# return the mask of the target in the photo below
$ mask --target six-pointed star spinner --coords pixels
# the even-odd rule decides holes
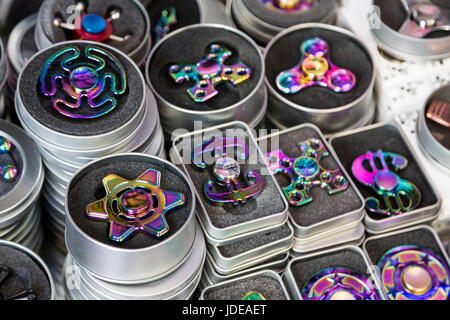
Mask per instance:
[[[338,93],[351,91],[356,83],[356,77],[351,71],[338,67],[332,63],[329,57],[329,46],[327,42],[319,38],[314,38],[304,41],[301,45],[301,52],[302,54],[300,63],[294,67],[279,74],[276,79],[276,83],[279,90],[286,94],[294,94],[308,87],[315,86],[319,86],[326,87]]]
[[[355,271],[344,268],[329,268],[320,271],[311,277],[302,289],[302,295],[304,299],[311,300],[380,300],[377,292],[368,279]]]
[[[104,42],[110,40],[122,42],[128,39],[131,35],[126,35],[123,37],[113,34],[113,27],[111,22],[120,18],[122,12],[118,9],[110,10],[109,17],[105,18],[100,15],[91,13],[85,13],[85,4],[79,1],[76,5],[76,10],[78,15],[73,24],[67,22],[63,22],[60,18],[55,18],[53,21],[54,26],[68,30],[73,31],[73,39]],[[67,12],[69,12],[68,8]]]
[[[318,0],[262,0],[262,2],[268,6],[270,8],[274,8],[279,9],[285,11],[306,11],[310,9],[317,4]]]
[[[412,183],[399,177],[396,173],[390,170],[388,163],[389,162],[395,171],[404,170],[409,163],[405,157],[398,154],[379,150],[377,153],[369,152],[355,159],[352,165],[352,173],[359,182],[366,186],[371,187],[373,191],[383,199],[382,204],[376,197],[368,197],[366,200],[366,207],[370,212],[386,216],[397,215],[413,210],[420,204],[421,196],[419,189]],[[367,164],[369,169],[366,169],[365,164]]]
[[[214,97],[219,93],[214,87],[219,83],[225,81],[229,81],[235,86],[249,79],[251,73],[250,68],[241,62],[235,65],[229,66],[224,64],[225,60],[230,57],[232,53],[228,50],[217,44],[211,44],[208,48],[204,59],[193,65],[185,64],[174,64],[169,69],[169,73],[176,83],[181,83],[187,80],[195,80],[195,86],[187,90],[188,93],[193,100],[197,102],[204,102]]]
[[[2,166],[0,166],[0,181],[2,180],[8,183],[14,182],[14,181],[19,173],[18,169],[15,164],[13,164],[9,163]],[[12,151],[13,145],[9,140],[1,136],[0,137],[0,155],[4,155],[8,154]]]
[[[275,175],[280,174],[285,175],[289,180],[289,185],[282,188],[284,194],[291,205],[296,206],[302,206],[312,201],[313,199],[310,193],[312,187],[319,186],[323,189],[327,190],[330,195],[347,190],[348,182],[339,169],[331,170],[324,169],[319,163],[322,159],[330,155],[323,143],[320,139],[312,138],[298,144],[301,152],[301,156],[297,158],[291,158],[285,155],[281,149],[267,153],[266,158],[270,168]]]
[[[89,217],[102,220],[106,220],[110,223],[109,236],[110,239],[117,242],[122,242],[132,234],[141,230],[157,237],[160,237],[169,231],[169,227],[164,215],[170,210],[177,208],[185,203],[184,195],[178,192],[165,191],[160,188],[161,173],[156,170],[150,169],[134,180],[127,180],[114,174],[109,175],[103,179],[103,184],[106,191],[106,197],[87,206],[86,212]]]
[[[49,97],[54,97],[52,104],[53,108],[61,114],[70,118],[87,119],[100,117],[112,111],[117,105],[117,101],[114,96],[119,96],[125,93],[127,86],[126,74],[122,65],[117,58],[107,51],[98,47],[89,46],[84,49],[84,58],[81,57],[81,53],[79,47],[68,47],[58,51],[48,59],[41,72],[40,79],[40,85],[42,93]],[[110,85],[113,96],[108,94],[107,89],[106,79],[110,79]],[[62,82],[62,90],[58,90],[56,83],[57,79]],[[90,108],[83,108],[83,97],[87,97],[87,106]],[[49,83],[51,84],[50,89],[47,88]]]
[[[446,263],[441,257],[430,250],[414,246],[400,246],[392,249],[385,253],[381,258],[378,265],[381,271],[381,278],[383,286],[390,300],[447,300],[450,296],[450,272]]]

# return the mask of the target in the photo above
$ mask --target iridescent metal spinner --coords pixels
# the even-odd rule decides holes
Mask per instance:
[[[327,268],[313,275],[304,286],[301,293],[303,298],[306,300],[380,300],[378,293],[371,283],[367,278],[356,272],[345,268]]]
[[[399,246],[390,250],[384,254],[378,263],[382,284],[390,300],[448,300],[450,297],[450,282],[449,278],[450,272],[448,267],[443,258],[431,251],[417,246]]]
[[[14,164],[8,164],[1,166],[0,167],[0,180],[2,180],[8,183],[10,183],[14,182],[19,173],[17,166],[13,163]],[[7,139],[1,136],[0,137],[0,155],[5,154],[10,154],[10,153],[14,147],[12,143]]]
[[[235,86],[249,79],[251,74],[251,69],[241,62],[235,65],[229,66],[224,64],[224,61],[232,55],[231,51],[217,44],[211,44],[206,51],[205,58],[197,63],[192,65],[186,64],[176,64],[171,66],[169,70],[170,76],[174,79],[176,83],[181,83],[188,80],[192,80],[196,81],[195,86],[186,91],[195,102],[204,102],[209,100],[219,93],[214,87],[219,83],[225,81],[229,81]]]
[[[225,203],[232,203],[236,205],[245,203],[247,199],[256,196],[262,191],[264,184],[262,177],[256,171],[248,171],[246,176],[248,180],[255,183],[243,189],[238,180],[241,173],[240,165],[236,159],[229,156],[230,149],[239,148],[244,151],[238,156],[242,159],[248,158],[248,147],[245,141],[236,137],[230,138],[212,137],[211,139],[196,147],[192,153],[192,161],[195,166],[200,169],[205,169],[207,165],[202,158],[206,154],[211,154],[215,161],[213,172],[214,176],[219,184],[227,187],[228,191],[224,193],[214,193],[213,190],[215,184],[211,179],[204,185],[204,193],[208,201],[213,204],[219,206]]]
[[[101,117],[114,109],[117,105],[117,99],[113,96],[119,96],[125,93],[127,86],[126,74],[122,65],[117,58],[107,51],[98,47],[89,46],[85,48],[84,53],[86,60],[81,58],[80,48],[74,47],[67,47],[57,52],[51,57],[46,62],[40,76],[40,85],[43,94],[49,97],[53,97],[52,104],[53,108],[61,114],[71,118],[85,119]],[[63,92],[59,91],[56,84],[57,80],[61,81]],[[108,93],[106,79],[109,79],[111,94]],[[84,97],[86,97],[88,109],[83,104]],[[50,82],[50,88],[47,87]]]
[[[111,23],[116,20],[120,19],[121,15],[121,11],[118,9],[111,10],[107,18],[101,16],[97,14],[90,14],[85,12],[85,4],[82,2],[77,2],[76,7],[77,16],[72,24],[68,21],[64,22],[59,18],[55,18],[53,21],[54,26],[68,30],[73,31],[73,40],[84,40],[104,42],[108,40],[123,42],[127,40],[131,35],[119,36],[113,34],[113,27]]]
[[[443,10],[438,6],[429,0],[402,0],[401,2],[407,14],[407,17],[398,32],[411,37],[419,38],[423,38],[435,31],[450,31],[450,14],[448,10]]]
[[[155,43],[159,42],[160,40],[169,34],[171,30],[171,26],[172,26],[178,23],[177,18],[176,8],[175,7],[171,7],[168,9],[166,9],[161,12],[161,16],[157,23],[153,29],[153,31],[155,39]]]
[[[276,77],[276,83],[279,90],[286,94],[295,94],[305,88],[313,86],[319,86],[326,87],[338,93],[343,93],[352,90],[356,83],[356,77],[351,71],[337,67],[331,61],[329,57],[329,47],[327,42],[319,38],[315,38],[304,41],[301,45],[301,51],[302,55],[300,63],[293,68],[282,72]]]
[[[262,0],[263,3],[267,6],[272,9],[279,9],[285,11],[307,11],[317,4],[318,0]]]
[[[406,168],[408,164],[407,158],[396,153],[385,152],[380,149],[377,153],[369,152],[359,157],[352,163],[352,170],[353,174],[358,181],[364,185],[372,188],[378,195],[382,197],[383,202],[381,205],[379,200],[373,196],[366,199],[366,207],[370,212],[380,214],[385,216],[398,215],[413,210],[419,205],[421,198],[420,192],[414,184],[401,178],[394,172],[389,169],[388,162],[393,168],[395,172]]]
[[[450,103],[445,102],[443,101],[435,100],[431,102],[431,103],[426,115],[430,120],[432,120],[437,123],[448,128],[450,128]]]
[[[251,291],[249,292],[240,299],[243,301],[260,300],[266,300],[264,296],[260,293],[256,291]]]
[[[22,291],[12,295],[13,296],[5,296],[0,290],[0,301],[9,300],[35,300],[38,298],[37,297],[33,290],[29,289],[26,289]],[[1,264],[0,265],[0,286],[5,282],[10,275],[11,271],[9,267],[5,265]]]
[[[149,169],[135,180],[127,180],[118,176],[113,174],[109,175],[103,179],[103,184],[106,191],[106,197],[87,206],[86,213],[90,218],[108,221],[110,225],[109,234],[110,239],[117,242],[122,242],[134,233],[141,230],[156,237],[161,237],[169,231],[169,227],[164,215],[169,211],[181,206],[185,203],[184,195],[178,192],[163,191],[160,187],[161,174],[158,170]]]
[[[294,206],[301,206],[313,201],[310,191],[312,187],[319,186],[328,192],[329,196],[346,190],[348,186],[348,182],[339,169],[331,170],[327,170],[320,165],[320,161],[324,158],[330,155],[324,144],[320,139],[312,138],[298,144],[301,152],[301,156],[297,158],[291,158],[285,155],[282,150],[277,150],[267,154],[266,158],[270,168],[275,175],[282,174],[288,178],[290,183],[287,187],[283,187],[282,190],[290,204]]]

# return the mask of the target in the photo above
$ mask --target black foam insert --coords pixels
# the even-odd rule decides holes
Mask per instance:
[[[233,282],[213,288],[207,290],[204,295],[204,300],[240,300],[250,291],[255,291],[260,293],[264,296],[266,300],[287,300],[288,298],[284,293],[281,284],[276,280],[270,277],[262,275],[259,275]]]
[[[402,0],[394,0],[388,1],[378,0],[374,0],[373,3],[380,8],[380,15],[381,19],[387,26],[396,31],[400,29],[406,19],[407,19],[408,15],[400,1]],[[439,38],[449,36],[450,33],[446,31],[436,31],[427,35],[425,38]],[[450,4],[445,0],[431,0],[431,2],[444,9],[450,9]]]
[[[177,23],[169,27],[171,32],[175,30],[179,29],[188,25],[200,23],[200,10],[196,0],[152,0],[146,7],[152,26],[152,40],[155,40],[153,29],[157,24],[160,19],[162,11],[173,7],[176,9],[176,13]]]
[[[297,207],[289,205],[289,211],[293,220],[299,225],[305,227],[328,220],[359,209],[362,207],[361,199],[349,183],[348,189],[330,196],[327,191],[319,187],[312,188],[311,193],[313,201],[303,206]],[[317,131],[309,127],[304,127],[292,131],[280,134],[277,138],[260,140],[260,144],[261,148],[267,146],[267,151],[270,152],[281,149],[288,157],[294,158],[302,155],[297,144],[311,138],[321,139]],[[325,169],[333,170],[339,168],[336,160],[331,155],[322,159],[320,163]],[[287,186],[289,182],[287,178],[280,173],[275,177],[281,186]]]
[[[167,101],[179,107],[191,110],[206,111],[224,108],[239,102],[250,94],[257,86],[262,75],[262,62],[256,45],[235,32],[224,28],[199,25],[177,34],[173,34],[162,41],[160,46],[156,49],[146,67],[147,81],[150,81],[156,91]],[[224,61],[225,65],[233,65],[243,61],[251,70],[251,75],[249,79],[236,86],[229,82],[222,82],[215,87],[220,92],[215,97],[203,103],[195,102],[185,91],[194,86],[195,81],[185,81],[178,85],[169,75],[169,67],[178,63],[195,64],[205,58],[205,50],[213,43],[221,45],[232,52],[231,56]]]
[[[431,102],[435,99],[445,102],[450,104],[450,93],[444,89],[439,92],[434,96],[430,99],[428,104],[424,111],[425,115],[425,122],[428,129],[433,137],[442,145],[450,151],[450,129],[428,118],[426,115],[429,109]],[[450,86],[447,87],[449,90]]]
[[[0,176],[0,198],[13,190],[17,183],[22,177],[23,165],[23,161],[21,153],[15,145],[11,140],[12,146],[11,151],[7,153],[0,153],[0,168],[1,168],[7,165],[14,165],[18,170],[18,174],[13,182],[5,182]],[[0,138],[2,137],[7,138],[3,136],[0,130]],[[0,127],[1,125],[4,120],[0,120]],[[16,204],[12,203],[11,202],[11,206]]]
[[[371,83],[372,78],[375,71],[368,51],[363,45],[351,37],[339,32],[321,28],[305,28],[293,31],[276,40],[267,51],[265,63],[266,67],[266,77],[271,86],[280,94],[285,98],[298,105],[315,109],[329,109],[343,106],[355,101],[367,91]],[[353,72],[356,77],[356,85],[352,90],[346,93],[337,93],[330,89],[319,86],[314,86],[306,88],[295,94],[283,94],[278,88],[276,84],[276,77],[282,72],[292,68],[299,64],[302,55],[300,49],[302,43],[306,40],[314,38],[318,37],[326,41],[329,46],[329,55],[331,62],[339,67],[347,69]]]
[[[92,238],[103,243],[116,247],[128,249],[134,249],[150,247],[161,242],[177,232],[186,222],[192,209],[193,204],[191,196],[190,186],[174,168],[161,161],[144,157],[138,154],[104,159],[88,166],[75,177],[68,193],[68,210],[76,225]],[[115,174],[126,179],[135,179],[149,169],[154,169],[161,172],[161,188],[168,191],[181,192],[185,197],[185,204],[182,206],[168,212],[165,216],[169,226],[169,232],[159,238],[154,237],[144,232],[136,232],[128,239],[122,243],[119,243],[109,240],[108,236],[109,224],[105,221],[93,220],[88,218],[86,214],[86,206],[105,197],[105,190],[102,183],[102,179],[110,174]]]
[[[298,24],[313,22],[320,22],[333,11],[334,11],[337,4],[337,0],[319,0],[318,4],[309,10],[307,11],[286,11],[270,8],[260,0],[242,0],[245,6],[250,13],[261,20],[275,26],[286,28]]]
[[[0,245],[0,264],[7,266],[10,270],[10,274],[0,285],[0,292],[6,297],[10,297],[25,290],[31,289],[36,295],[38,300],[49,300],[51,297],[51,289],[49,279],[41,265],[40,265],[30,256],[24,252],[10,246]]]
[[[113,9],[119,9],[121,14],[120,18],[111,22],[114,35],[121,36],[130,35],[129,39],[123,42],[110,40],[106,41],[105,43],[118,49],[128,54],[135,50],[139,46],[146,35],[146,28],[147,28],[145,16],[146,12],[142,10],[134,1],[110,0],[106,2],[102,0],[87,0],[83,2],[87,5],[84,13],[97,14],[107,18]],[[54,26],[53,21],[56,17],[66,21],[74,12],[72,11],[68,12],[68,7],[77,3],[77,1],[71,0],[46,0],[42,5],[40,9],[41,26],[46,37],[53,43],[71,40],[76,40],[70,31]]]
[[[250,133],[241,129],[233,128],[228,128],[226,132],[222,131],[222,136],[227,137],[231,137],[235,136],[245,140],[249,146],[250,156],[244,161],[239,160],[241,172],[239,180],[241,187],[246,187],[249,183],[242,178],[243,175],[252,170],[260,174],[264,182],[264,187],[260,194],[255,197],[248,198],[244,205],[235,205],[228,202],[222,206],[216,206],[208,202],[204,195],[204,186],[210,180],[215,181],[213,170],[214,165],[208,165],[206,169],[202,171],[198,170],[194,165],[190,163],[185,165],[188,174],[192,181],[195,188],[201,199],[211,223],[217,228],[224,228],[233,226],[250,221],[282,213],[285,209],[285,205],[281,195],[277,189],[276,181],[267,174],[265,167],[264,159],[255,153],[257,146],[250,142],[249,137]],[[176,147],[180,153],[183,160],[184,151],[188,150],[190,160],[190,155],[196,145],[199,141],[191,136],[177,141]],[[215,182],[212,192],[226,192],[227,188]],[[205,133],[204,137],[204,141],[211,137],[210,133]]]
[[[364,130],[345,136],[334,138],[331,143],[337,154],[341,162],[351,175],[351,167],[354,160],[358,157],[370,151],[375,152],[379,150],[396,153],[405,156],[408,161],[408,165],[405,169],[398,172],[399,177],[409,181],[417,186],[421,194],[421,201],[417,209],[425,208],[426,207],[436,205],[438,201],[437,195],[432,190],[430,183],[425,176],[419,165],[413,157],[412,152],[408,147],[401,135],[399,130],[396,126],[387,124],[382,126]],[[375,192],[369,187],[364,186],[354,179],[353,174],[352,176],[363,197],[376,196]],[[383,219],[383,217],[369,213],[370,217],[374,219]]]
[[[350,249],[343,249],[332,253],[323,253],[298,261],[293,262],[291,266],[291,271],[294,277],[296,283],[300,291],[301,291],[310,278],[322,270],[329,268],[345,268],[356,272],[368,278],[370,277],[370,273],[368,273],[368,267],[361,255],[355,251]]]
[[[58,51],[68,46],[66,45],[61,45],[47,49],[36,56],[29,62],[23,70],[20,77],[20,96],[24,106],[31,116],[48,128],[58,132],[75,136],[91,136],[100,135],[114,130],[119,128],[129,121],[139,110],[144,98],[144,87],[140,73],[136,65],[117,52],[111,52],[108,47],[102,44],[96,44],[99,48],[103,48],[119,60],[123,67],[127,78],[127,88],[124,94],[115,97],[110,88],[111,82],[106,79],[106,88],[104,96],[114,96],[117,101],[117,106],[111,111],[105,115],[91,119],[76,119],[70,118],[61,114],[53,108],[52,103],[53,97],[48,97],[43,94],[40,88],[40,77],[41,71],[47,60]],[[59,93],[63,91],[60,81],[57,81],[58,94],[71,101],[66,94]],[[76,45],[82,53],[88,45],[86,42],[77,42]],[[85,99],[80,107],[87,111],[89,107]],[[49,75],[53,71],[61,71],[53,63]],[[79,59],[85,59],[83,53]]]
[[[291,234],[291,230],[287,224],[285,224],[279,228],[274,231],[258,235],[248,239],[236,241],[229,244],[218,247],[219,252],[225,257],[229,258],[254,249],[285,238]]]
[[[398,246],[411,245],[415,245],[433,251],[433,252],[442,256],[443,254],[435,237],[431,231],[425,228],[420,228],[413,230],[375,239],[368,239],[365,246],[365,249],[373,264],[377,264],[384,254],[388,251]]]

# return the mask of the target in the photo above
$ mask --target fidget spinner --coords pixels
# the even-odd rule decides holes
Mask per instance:
[[[427,249],[421,248],[417,246],[399,246],[390,250],[384,254],[378,263],[382,284],[390,300],[448,300],[450,296],[450,290],[449,269],[442,257]]]
[[[19,171],[15,164],[7,164],[3,166],[0,166],[0,180],[2,180],[8,183],[12,183],[15,180],[19,173]],[[14,146],[13,145],[9,140],[1,136],[0,137],[0,155],[5,154],[9,154],[11,153]]]
[[[184,195],[178,192],[163,191],[160,187],[161,174],[158,170],[149,169],[135,180],[127,180],[118,176],[113,174],[109,175],[103,179],[103,184],[106,191],[106,197],[87,206],[86,213],[90,218],[108,221],[110,225],[109,234],[110,239],[117,242],[122,242],[134,233],[141,230],[156,237],[161,237],[169,231],[169,227],[164,215],[169,211],[185,204],[185,200]]]
[[[435,101],[432,101],[426,115],[429,119],[439,124],[448,128],[450,128],[450,103],[445,102],[437,100],[433,100]]]
[[[313,275],[304,286],[301,293],[303,298],[306,300],[380,300],[377,290],[372,285],[369,279],[354,271],[344,268],[327,268]]]
[[[85,13],[86,5],[82,2],[78,2],[76,5],[76,10],[77,14],[73,24],[68,21],[64,22],[59,18],[55,18],[53,21],[54,26],[60,28],[73,31],[73,40],[85,40],[103,42],[110,40],[121,42],[126,41],[131,35],[119,36],[113,34],[112,22],[119,19],[121,15],[121,11],[118,9],[114,9],[109,12],[109,16],[106,18],[96,14]]]
[[[186,91],[195,102],[206,102],[215,96],[219,93],[215,88],[216,85],[224,81],[229,81],[235,86],[249,79],[251,74],[251,69],[241,62],[235,65],[225,65],[224,61],[232,55],[231,51],[217,44],[211,44],[206,51],[205,58],[194,65],[184,64],[175,64],[170,67],[169,72],[170,76],[179,84],[185,81],[192,80],[196,82],[195,86]]]
[[[53,108],[61,114],[70,118],[87,119],[100,117],[112,111],[117,105],[117,99],[113,96],[119,96],[125,93],[127,85],[126,75],[123,67],[116,57],[107,51],[98,47],[89,46],[84,49],[84,60],[81,56],[80,49],[76,47],[67,47],[55,53],[45,64],[40,76],[40,85],[43,94],[53,98],[52,103]],[[57,84],[57,80],[61,81],[62,90],[58,90]],[[106,89],[110,87],[111,93]],[[107,79],[109,79],[109,85],[107,85]],[[48,83],[52,84],[49,89]],[[84,105],[87,103],[88,108]],[[82,103],[84,99],[86,102]]]
[[[178,23],[177,18],[176,8],[175,7],[171,7],[168,9],[164,10],[161,12],[161,16],[157,23],[153,29],[154,34],[155,38],[155,43],[159,42],[159,41],[170,33],[171,26],[172,26]]]
[[[238,180],[241,173],[240,165],[237,160],[229,155],[230,148],[234,151],[235,148],[241,149],[242,151],[239,157],[245,160],[248,156],[248,147],[245,141],[236,137],[230,138],[226,138],[212,137],[211,139],[196,147],[192,153],[192,162],[198,169],[206,169],[206,163],[201,158],[206,154],[211,154],[214,158],[215,162],[213,170],[213,173],[219,185],[225,186],[229,190],[224,193],[214,193],[212,190],[215,184],[211,179],[204,185],[204,193],[208,201],[213,204],[219,206],[225,203],[232,203],[235,205],[244,204],[248,198],[254,197],[262,191],[264,184],[262,177],[254,171],[248,171],[246,176],[248,180],[255,183],[243,189]]]
[[[260,293],[255,291],[250,291],[241,299],[242,301],[259,300],[266,300],[264,296]]]
[[[314,138],[302,142],[298,144],[301,152],[301,156],[297,158],[290,158],[284,154],[282,150],[272,151],[265,156],[271,170],[275,175],[282,174],[286,176],[290,182],[289,186],[282,188],[284,194],[291,205],[299,207],[313,201],[310,190],[315,186],[319,186],[326,191],[327,189],[329,196],[346,190],[348,186],[348,182],[339,169],[331,170],[324,169],[320,164],[321,159],[329,156],[330,154],[321,140]]]
[[[272,9],[275,8],[275,9],[279,9],[285,11],[306,11],[312,8],[317,2],[317,0],[262,0],[263,3],[268,7]]]
[[[386,216],[397,215],[413,210],[419,205],[421,198],[420,192],[414,184],[401,178],[394,172],[389,169],[388,162],[393,168],[395,172],[406,168],[408,164],[407,159],[403,156],[394,153],[386,152],[380,150],[375,153],[369,152],[357,158],[352,165],[352,170],[353,174],[358,181],[364,185],[372,188],[383,200],[382,205],[378,199],[374,197],[370,197],[365,200],[367,209],[371,212]],[[365,168],[365,163],[369,169]]]
[[[344,93],[352,90],[356,83],[356,77],[351,71],[335,66],[331,61],[329,57],[329,47],[327,42],[319,38],[315,38],[304,41],[301,45],[301,51],[302,55],[300,63],[293,68],[282,72],[276,77],[276,83],[279,90],[286,94],[295,94],[305,88],[313,86],[319,86],[326,87],[338,93]]]
[[[450,31],[450,13],[442,9],[429,0],[402,0],[401,2],[407,14],[407,17],[398,32],[411,37],[419,38],[423,38],[435,31]]]
[[[9,300],[35,300],[38,298],[37,297],[33,290],[29,289],[26,289],[22,291],[11,296],[5,296],[0,290],[0,301]],[[11,274],[11,271],[9,267],[5,265],[1,264],[0,265],[0,286],[4,283]]]

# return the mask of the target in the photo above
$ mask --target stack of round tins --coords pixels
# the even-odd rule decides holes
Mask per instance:
[[[264,83],[264,66],[262,56],[255,42],[245,34],[235,29],[221,25],[203,24],[184,27],[171,33],[156,44],[149,56],[146,66],[146,79],[149,86],[155,94],[158,104],[162,125],[166,134],[183,133],[236,120],[245,122],[253,129],[263,120],[267,105],[267,93]],[[205,90],[199,89],[203,83],[216,81],[211,79],[214,75],[232,68],[226,68],[237,65],[232,73],[228,74],[229,78],[240,78],[235,85],[231,81],[223,81],[215,86],[211,85]],[[174,69],[176,65],[191,65],[182,68],[182,72],[192,69],[191,73],[182,79],[174,80],[177,74],[169,72]],[[189,90],[197,92],[202,91],[208,91],[207,98],[196,98]],[[247,66],[246,74],[247,78],[238,75],[240,64]],[[208,78],[197,86],[197,91],[195,78],[201,79]],[[224,57],[223,64],[218,62],[218,57]]]
[[[32,1],[24,0],[2,0],[0,3],[0,33],[5,34],[11,31],[12,28],[21,20],[27,16],[38,10],[43,0],[36,0]]]
[[[55,294],[53,280],[48,268],[38,255],[25,247],[12,242],[0,240],[0,244],[1,268],[2,278],[0,282],[0,294],[5,300],[9,300],[16,295],[16,300],[54,300]]]
[[[205,244],[202,232],[195,219],[195,197],[186,176],[176,166],[162,159],[142,154],[119,154],[94,161],[79,171],[72,179],[67,192],[66,203],[67,224],[66,233],[66,242],[69,253],[64,270],[64,277],[66,294],[69,299],[189,299],[199,283],[205,257]],[[130,199],[142,200],[140,205],[131,206]],[[138,207],[145,211],[132,211]]]
[[[145,9],[138,0],[125,1],[119,0],[109,0],[107,6],[103,0],[90,0],[86,6],[86,2],[67,0],[45,0],[39,10],[38,22],[36,26],[35,40],[39,50],[45,49],[53,44],[69,40],[84,40],[101,41],[125,53],[136,63],[140,66],[144,64],[151,47],[150,21]],[[56,18],[61,23],[69,24],[68,29],[55,23]],[[73,28],[77,30],[69,30]],[[81,16],[81,19],[76,18]]]
[[[15,99],[17,115],[24,129],[37,143],[47,171],[43,194],[43,204],[49,215],[50,229],[63,241],[65,218],[64,201],[66,189],[71,178],[78,169],[93,160],[111,154],[126,152],[140,152],[165,157],[163,134],[160,126],[155,99],[146,86],[138,67],[124,54],[113,48],[96,42],[78,41],[71,41],[55,45],[40,52],[29,60],[19,77]],[[79,108],[75,106],[78,100]]]
[[[267,118],[274,126],[280,129],[285,129],[303,123],[312,123],[319,127],[323,133],[327,135],[354,128],[365,126],[373,121],[375,114],[374,88],[376,75],[376,70],[373,57],[367,48],[353,33],[338,27],[322,24],[305,24],[289,28],[279,34],[267,45],[264,55],[266,67],[266,77],[265,81],[269,92],[269,102]],[[277,79],[280,74],[299,65],[302,58],[301,46],[305,41],[316,38],[326,41],[330,62],[340,68],[346,69],[352,72],[357,80],[354,86],[349,92],[336,92],[330,88],[319,85],[313,85],[292,93],[286,93],[280,90]]]
[[[44,181],[44,169],[38,149],[33,140],[25,134],[23,130],[7,121],[0,120],[0,239],[11,241],[21,244],[33,250],[38,250],[42,244],[43,236],[41,221],[41,212],[38,200]]]
[[[233,26],[233,22],[226,12],[224,4],[217,0],[153,0],[144,2],[144,4],[150,19],[152,27],[151,31],[152,37],[152,41],[154,44],[158,42],[169,33],[173,31],[189,25],[201,23],[214,23]],[[164,11],[169,13],[169,17],[173,17],[168,24],[168,32],[164,30],[164,26],[166,26],[161,18]]]
[[[0,39],[0,117],[1,119],[4,115],[6,110],[5,109],[4,91],[4,87],[7,77],[7,56],[5,51],[3,45],[2,41]]]
[[[329,24],[334,24],[336,20],[338,4],[336,0],[327,0],[297,1],[296,5],[284,7],[277,4],[282,1],[276,0],[228,0],[227,5],[229,13],[239,28],[244,31],[261,44],[266,44],[277,34],[285,29],[295,25],[315,22]],[[284,1],[285,3],[293,3],[296,1]],[[301,3],[309,2],[308,6]]]
[[[375,40],[379,48],[394,57],[398,59],[409,61],[418,61],[432,59],[442,59],[450,56],[450,35],[448,26],[450,14],[450,6],[447,0],[428,0],[424,1],[398,0],[388,2],[379,0],[373,0],[373,5],[380,9],[373,12],[377,15],[371,19],[375,18],[377,26],[371,29]],[[447,25],[439,27],[440,21],[443,21]],[[447,18],[441,19],[444,15]]]

